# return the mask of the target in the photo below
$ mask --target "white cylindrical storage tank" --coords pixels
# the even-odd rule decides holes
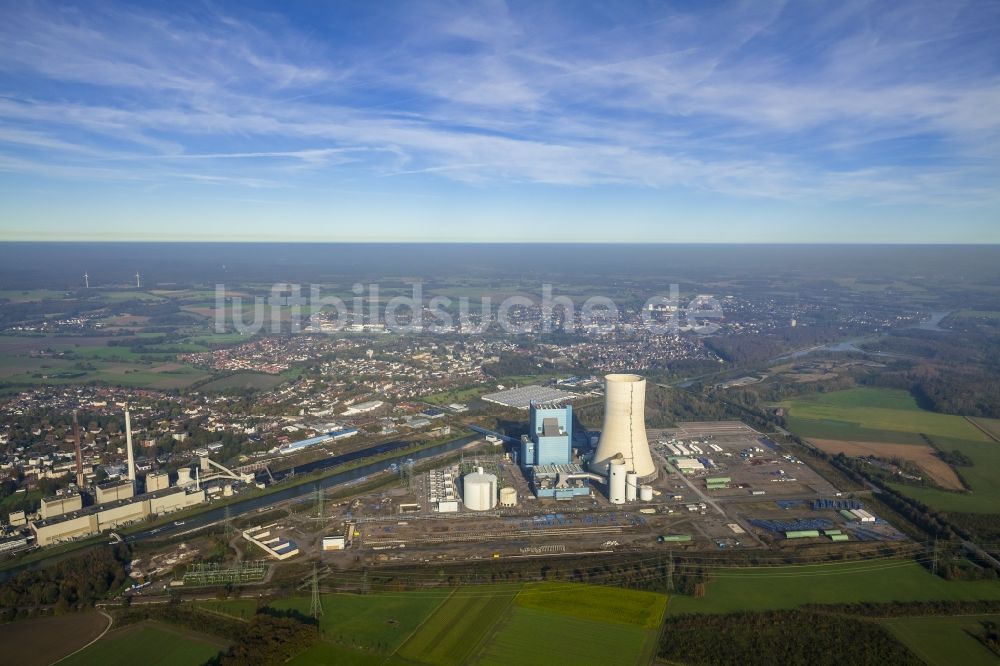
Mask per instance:
[[[652,501],[653,497],[653,491],[652,486],[648,485],[642,485],[639,489],[640,500],[645,502]]]
[[[638,478],[636,472],[627,472],[626,477],[626,484],[625,493],[626,501],[634,501],[637,499],[638,487]]]
[[[641,480],[655,478],[656,469],[651,456],[644,422],[645,393],[646,379],[634,374],[610,374],[605,376],[605,410],[602,430],[595,454],[591,463],[591,470],[603,475],[609,461],[618,456],[624,460],[627,471],[634,471]]]
[[[517,492],[515,488],[511,487],[505,487],[500,489],[500,505],[503,507],[513,507],[517,505]]]
[[[182,467],[178,469],[178,477],[177,486],[183,486],[187,485],[191,483],[191,469],[187,467]]]
[[[479,467],[476,471],[465,476],[463,480],[463,490],[464,502],[467,508],[478,511],[493,509],[496,505],[497,497],[497,477],[492,474],[484,473],[483,468]]]
[[[623,504],[626,500],[626,477],[627,475],[625,461],[618,459],[610,461],[608,473],[609,483],[609,501],[613,504]]]

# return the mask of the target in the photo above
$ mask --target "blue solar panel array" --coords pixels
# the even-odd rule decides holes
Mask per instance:
[[[830,509],[835,510],[843,510],[862,509],[863,505],[858,499],[819,499],[812,502],[812,510]]]
[[[755,519],[749,522],[755,526],[777,533],[789,531],[812,530],[824,530],[834,528],[834,523],[828,519],[822,518],[814,519],[774,520]]]

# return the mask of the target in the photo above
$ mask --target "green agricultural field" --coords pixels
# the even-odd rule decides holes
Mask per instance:
[[[55,290],[43,289],[35,289],[33,290],[0,290],[0,300],[8,301],[11,303],[19,303],[38,302],[46,300],[63,299],[67,297],[68,292]]]
[[[935,413],[921,409],[906,391],[892,389],[859,388],[803,396],[780,403],[788,412],[787,424],[790,430],[801,436],[845,440],[920,443],[919,434],[923,433],[933,438],[941,437],[973,441],[988,441],[986,435],[962,417]]]
[[[949,582],[931,574],[918,564],[908,560],[883,560],[833,564],[723,569],[712,573],[703,598],[676,595],[669,600],[668,611],[671,615],[687,613],[723,613],[750,610],[788,609],[804,604],[825,604],[867,602],[1000,599],[1000,581]]]
[[[123,290],[103,290],[99,291],[93,290],[104,300],[108,302],[115,303],[130,301],[135,300],[153,302],[167,300],[162,297],[149,292],[129,289]]]
[[[519,585],[481,587],[477,586],[459,588],[431,615],[399,650],[397,655],[405,659],[440,666],[463,666],[499,620],[503,617],[520,589]]]
[[[977,318],[1000,319],[1000,311],[990,310],[979,310],[963,309],[952,315],[953,317],[960,318]]]
[[[969,420],[982,429],[986,431],[991,435],[998,440],[1000,440],[1000,419],[985,418],[979,417],[969,417]]]
[[[318,642],[286,663],[290,666],[379,666],[386,663],[386,656],[367,652],[362,652],[342,647],[326,642]]]
[[[101,347],[91,347],[72,350],[72,357],[82,359],[96,359],[113,361],[132,362],[142,362],[147,357],[165,359],[170,359],[174,357],[176,353],[158,353],[150,351],[138,353],[129,347],[121,346],[105,346]]]
[[[237,333],[220,333],[216,334],[196,335],[185,339],[185,342],[201,345],[215,346],[228,345],[249,341],[254,336]]]
[[[513,663],[522,666],[546,666],[556,663],[601,664],[632,664],[647,663],[652,655],[657,632],[643,629],[634,625],[603,622],[523,607],[515,607],[508,618],[501,623],[475,663],[486,665],[508,666]]]
[[[345,646],[386,654],[395,651],[442,602],[444,598],[442,591],[415,591],[387,594],[365,595],[340,594],[324,595],[322,599],[324,612],[320,624],[321,635],[324,640]],[[307,615],[310,610],[310,599],[302,597],[277,601],[269,605],[277,609],[295,609]]]
[[[158,366],[117,366],[101,369],[94,374],[93,378],[104,383],[141,388],[164,389],[184,388],[212,376],[208,372],[185,365],[168,363]]]
[[[257,601],[253,599],[228,599],[226,600],[208,600],[194,602],[197,607],[211,612],[229,616],[239,619],[248,620],[252,619],[256,613],[257,607]]]
[[[966,632],[978,632],[981,621],[1000,622],[1000,616],[995,615],[951,617],[938,616],[932,617],[908,617],[894,618],[882,621],[883,625],[898,639],[930,666],[951,666],[958,664],[965,666],[987,666],[996,665],[998,657],[976,639]]]
[[[527,584],[515,598],[515,603],[518,607],[529,608],[570,615],[579,618],[636,625],[648,629],[655,629],[660,626],[667,600],[666,596],[650,592],[630,590],[619,588],[568,583]]]
[[[203,663],[225,648],[225,643],[204,635],[159,623],[144,622],[114,630],[88,648],[60,662],[64,666],[103,664],[142,664],[146,666],[186,666]]]
[[[284,382],[286,378],[280,375],[247,372],[243,372],[215,380],[202,385],[199,389],[207,392],[216,391],[224,391],[232,389],[253,389],[264,390],[272,388]]]
[[[480,387],[470,387],[453,389],[425,396],[422,399],[426,402],[437,405],[445,405],[453,403],[467,403],[476,398],[490,391],[489,387],[482,386]]]

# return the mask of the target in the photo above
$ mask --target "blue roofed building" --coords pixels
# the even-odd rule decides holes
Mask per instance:
[[[590,495],[589,476],[579,465],[573,463],[573,421],[572,406],[549,403],[540,403],[532,401],[529,406],[530,411],[528,434],[522,436],[519,454],[520,463],[531,480],[531,484],[536,495],[541,498],[567,499]]]
[[[530,406],[529,433],[522,438],[520,457],[522,467],[526,468],[540,465],[569,464],[572,460],[572,405],[561,406],[531,402]]]

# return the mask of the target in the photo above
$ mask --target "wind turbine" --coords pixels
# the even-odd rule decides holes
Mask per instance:
[[[85,288],[89,289],[89,276],[86,272],[83,276],[85,281]]]
[[[140,288],[140,276],[139,272],[136,272],[135,276],[136,280],[136,287],[139,288]]]

